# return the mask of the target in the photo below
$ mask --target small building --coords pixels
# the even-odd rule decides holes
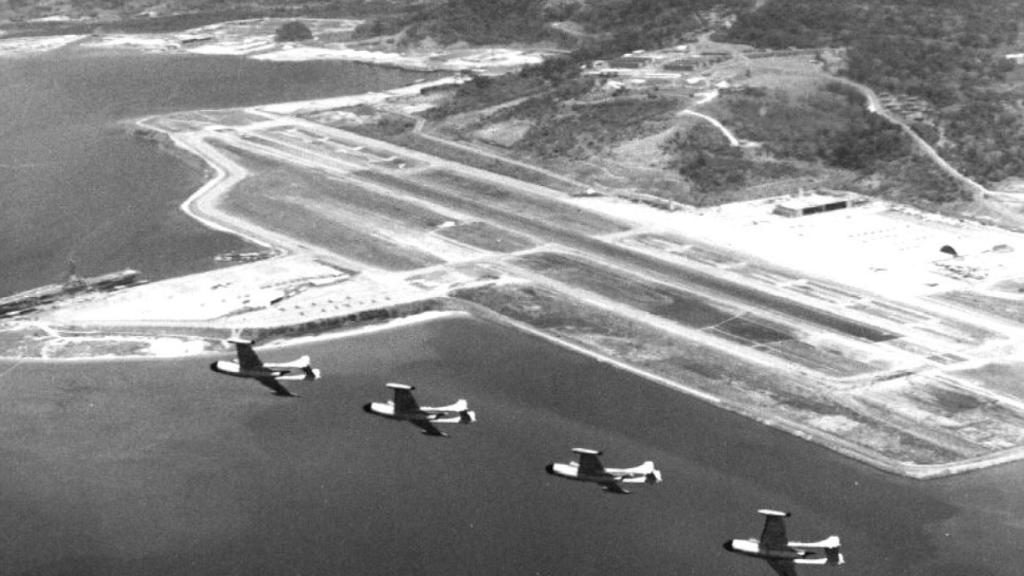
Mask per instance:
[[[858,195],[847,193],[832,194],[810,193],[788,198],[776,204],[773,210],[773,214],[788,217],[798,217],[847,208],[860,203]]]

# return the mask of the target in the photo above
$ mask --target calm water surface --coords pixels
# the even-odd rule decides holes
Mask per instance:
[[[267,63],[232,57],[150,54],[123,51],[72,48],[28,57],[0,58],[0,296],[62,279],[68,257],[74,257],[82,274],[98,274],[129,266],[141,270],[150,280],[211,268],[216,253],[247,248],[246,244],[231,235],[205,230],[178,210],[178,205],[203,182],[200,174],[151,145],[128,136],[120,121],[161,112],[201,108],[219,108],[383,90],[412,82],[423,74],[349,63]]]
[[[270,359],[288,359],[308,351],[325,372],[321,382],[295,385],[301,399],[279,399],[257,385],[208,372],[208,357],[192,360],[0,365],[0,573],[35,575],[128,574],[509,574],[772,575],[766,564],[729,554],[720,547],[725,539],[759,535],[762,521],[754,509],[766,506],[791,510],[790,536],[807,540],[840,533],[849,564],[841,569],[807,568],[800,573],[887,576],[1018,575],[1024,562],[1023,466],[1013,465],[950,480],[917,482],[879,473],[835,454],[526,335],[475,320],[452,319],[264,354]],[[450,439],[428,438],[410,425],[374,418],[360,409],[368,401],[387,398],[386,381],[414,383],[423,404],[438,404],[466,397],[479,416],[477,425],[450,427]],[[608,465],[634,465],[649,457],[664,471],[664,484],[638,487],[632,496],[608,496],[594,486],[556,479],[543,473],[546,462],[569,459],[571,446],[602,448]]]

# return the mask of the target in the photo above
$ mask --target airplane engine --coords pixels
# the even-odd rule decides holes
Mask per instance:
[[[211,363],[210,369],[215,372],[233,375],[237,375],[240,371],[238,364],[233,362],[221,360]]]
[[[579,474],[578,467],[577,467],[562,463],[551,463],[546,466],[545,470],[550,474],[570,478],[578,478]]]
[[[391,417],[393,417],[395,413],[393,405],[386,403],[371,402],[364,405],[363,409],[368,413]]]

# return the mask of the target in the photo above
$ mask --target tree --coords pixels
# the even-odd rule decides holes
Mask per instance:
[[[313,35],[309,28],[303,23],[299,21],[290,21],[277,28],[275,35],[276,42],[293,42],[311,40]]]

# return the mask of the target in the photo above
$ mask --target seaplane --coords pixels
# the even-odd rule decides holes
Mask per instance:
[[[364,410],[369,413],[393,419],[407,421],[420,428],[423,433],[430,436],[445,437],[449,436],[434,425],[451,423],[468,424],[476,421],[476,413],[468,409],[468,402],[464,399],[459,399],[454,403],[446,406],[436,407],[420,406],[412,394],[413,386],[397,383],[387,383],[386,387],[393,390],[393,399],[386,402],[372,402],[365,405]]]
[[[571,450],[579,456],[578,462],[562,463],[551,463],[547,465],[546,470],[549,474],[574,480],[592,482],[599,484],[605,492],[617,494],[631,494],[624,488],[621,483],[640,483],[653,484],[662,482],[661,472],[656,469],[653,461],[647,461],[638,466],[630,468],[605,468],[598,457],[603,452],[585,448],[574,448]]]
[[[238,377],[253,378],[280,396],[296,396],[281,384],[282,381],[312,381],[320,378],[320,370],[310,367],[310,356],[303,356],[291,362],[283,363],[264,363],[253,350],[254,341],[238,338],[231,338],[227,341],[235,345],[237,354],[237,361],[220,360],[211,364],[210,368],[215,372]]]
[[[817,542],[797,542],[788,540],[784,520],[790,513],[767,509],[761,509],[757,511],[766,517],[764,527],[760,539],[733,539],[724,543],[724,548],[728,551],[765,560],[779,576],[796,576],[796,564],[809,565],[832,566],[843,565],[845,561],[840,549],[841,544],[839,537],[834,535]]]

